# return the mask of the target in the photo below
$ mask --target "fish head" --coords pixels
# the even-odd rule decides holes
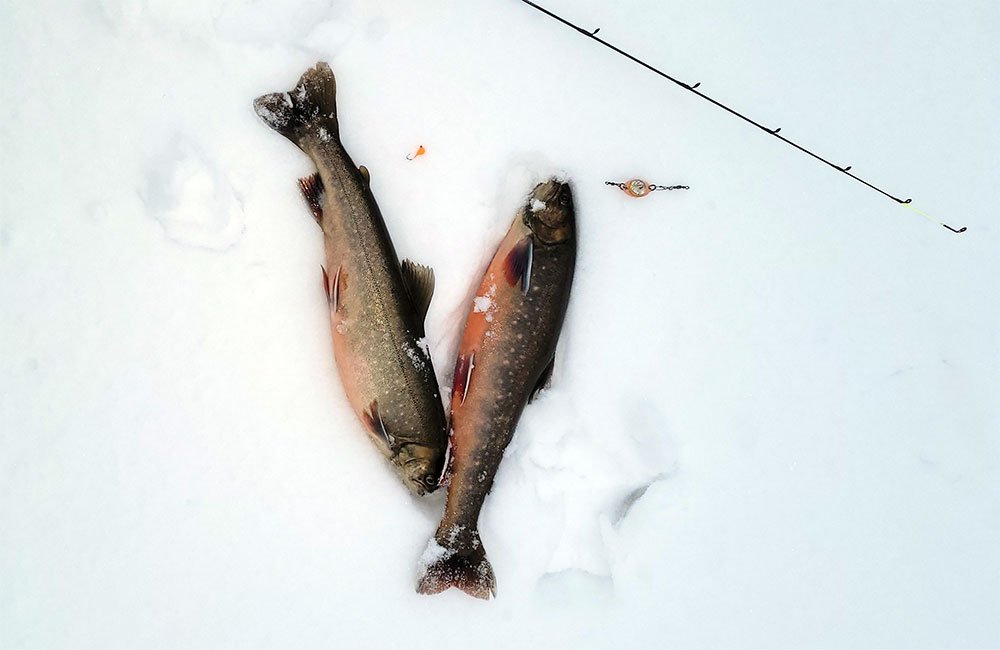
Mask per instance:
[[[441,453],[430,447],[413,443],[403,445],[391,460],[409,489],[419,496],[432,492],[438,488],[443,466],[444,459]]]
[[[553,178],[536,186],[529,197],[523,211],[522,221],[534,234],[539,241],[546,244],[557,244],[573,238],[575,227],[575,215],[571,188],[569,184]]]

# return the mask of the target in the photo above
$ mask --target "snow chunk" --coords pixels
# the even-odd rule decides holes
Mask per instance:
[[[481,313],[486,312],[490,309],[492,305],[492,299],[488,296],[478,296],[473,299],[474,307],[474,312],[478,312]]]
[[[532,211],[539,211],[545,209],[548,205],[542,201],[537,199],[533,199],[531,203],[531,207]]]
[[[426,347],[426,341],[423,337],[417,344],[419,346],[419,350],[407,342],[403,343],[402,348],[409,358],[414,367],[419,370],[423,370],[426,366],[426,360],[429,356]],[[423,351],[427,356],[420,355],[420,351]],[[420,344],[422,340],[424,344]]]
[[[427,546],[418,560],[417,568],[419,575],[424,575],[429,567],[434,565],[451,557],[454,553],[454,551],[441,546],[433,536],[429,541]]]

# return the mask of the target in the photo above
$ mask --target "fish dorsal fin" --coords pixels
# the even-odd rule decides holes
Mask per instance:
[[[359,166],[359,171],[364,180],[366,184],[370,184],[370,173],[368,169],[363,165]]]
[[[310,176],[298,179],[300,190],[317,223],[322,226],[323,206],[323,202],[325,194],[325,188],[318,172]]]
[[[551,383],[554,364],[554,355],[540,375],[538,380],[529,397],[528,402],[532,402],[537,397],[538,393],[548,387]]]
[[[432,268],[404,259],[401,264],[401,274],[412,304],[418,318],[418,322],[423,323],[433,294],[435,283],[434,273]]]
[[[508,254],[504,263],[504,273],[508,282],[512,287],[520,282],[522,293],[526,296],[530,287],[533,256],[533,237],[529,234],[517,243]]]

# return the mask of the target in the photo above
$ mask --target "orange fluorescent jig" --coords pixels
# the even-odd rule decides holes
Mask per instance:
[[[425,154],[426,152],[425,148],[421,144],[417,150],[414,154],[409,154],[406,156],[407,160],[412,160],[420,156]]]
[[[638,198],[645,196],[653,191],[672,190],[682,189],[686,190],[691,188],[681,185],[667,186],[652,184],[640,179],[634,179],[623,182],[606,181],[605,184],[617,187],[626,193],[628,196]]]

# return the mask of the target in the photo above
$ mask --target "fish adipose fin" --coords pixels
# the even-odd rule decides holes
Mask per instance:
[[[423,323],[433,295],[435,284],[435,276],[432,268],[404,259],[401,264],[401,272],[403,281],[406,287],[414,309],[418,317],[418,322]]]
[[[298,179],[300,190],[317,223],[322,227],[323,206],[323,202],[325,194],[325,189],[318,172],[310,176]]]
[[[486,555],[477,530],[471,538],[471,543],[458,545],[454,548],[442,545],[436,537],[431,539],[418,565],[419,578],[417,588],[418,593],[429,595],[439,593],[451,587],[456,587],[474,597],[486,600],[496,596],[496,583],[493,570]]]
[[[320,140],[327,140],[340,136],[336,112],[336,81],[332,71],[326,62],[320,62],[304,73],[292,91],[266,94],[254,100],[255,111],[260,118],[271,127],[301,147],[305,138],[316,138]]]
[[[504,263],[504,274],[509,284],[513,286],[520,282],[523,295],[527,295],[530,287],[532,260],[533,262],[533,236],[528,235],[515,245],[507,256]]]
[[[531,403],[536,398],[539,392],[550,386],[554,364],[554,356],[552,358],[543,370],[538,380],[529,397],[528,402]]]

